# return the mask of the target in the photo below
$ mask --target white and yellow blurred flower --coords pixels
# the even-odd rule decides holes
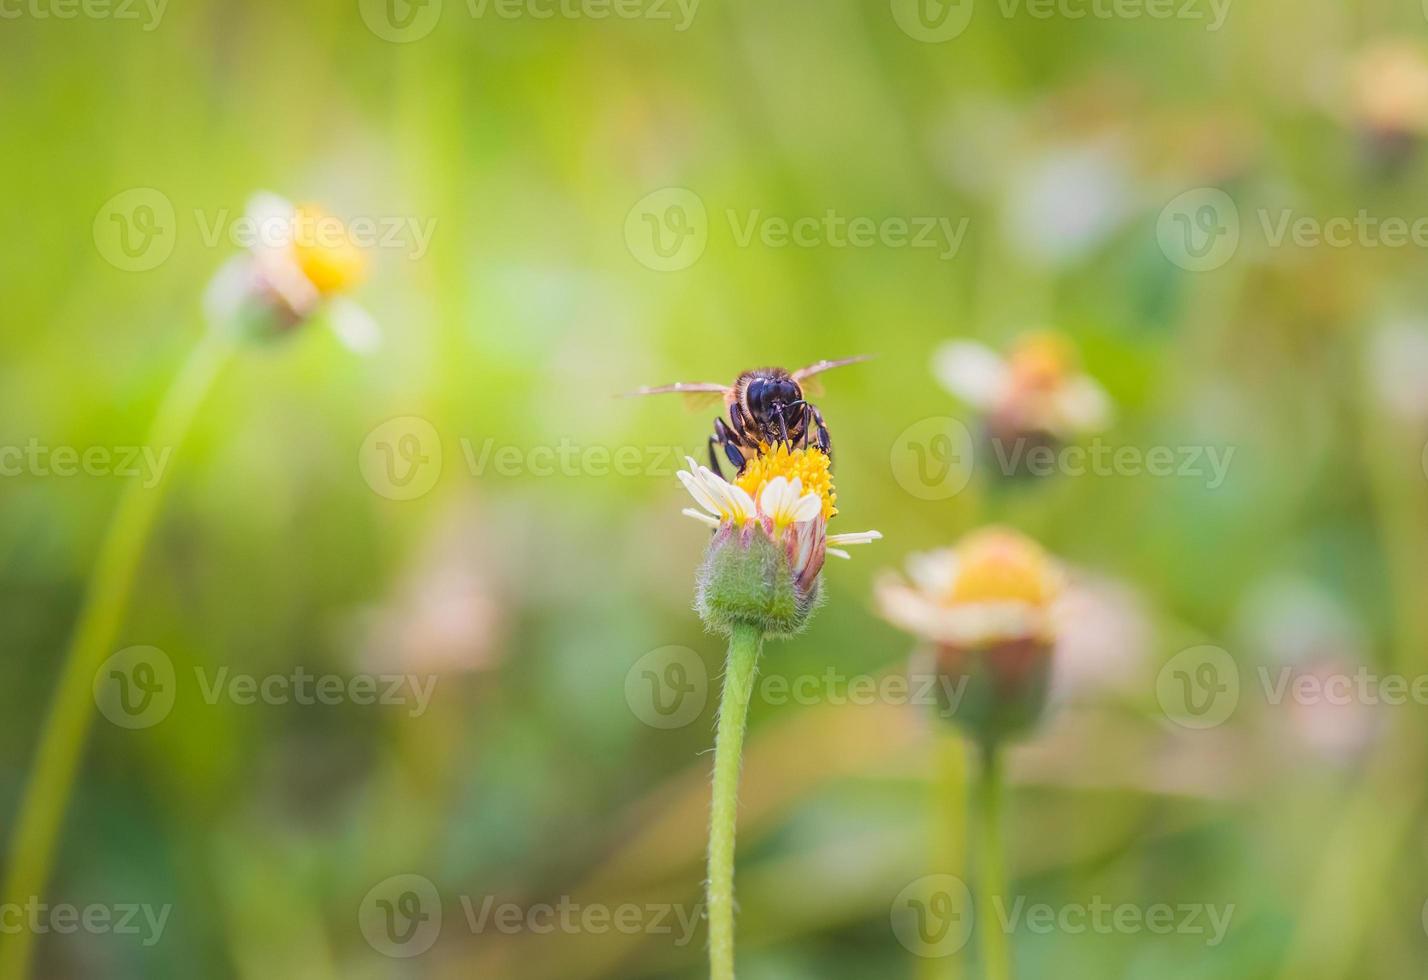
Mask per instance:
[[[942,385],[980,413],[992,437],[1004,439],[1027,435],[1047,436],[1063,440],[1104,429],[1111,421],[1112,407],[1109,397],[1095,380],[1079,370],[1074,349],[1064,335],[1047,331],[1027,334],[1017,340],[1004,356],[975,341],[957,340],[942,345],[933,356],[933,373]]]
[[[1017,640],[1053,641],[1056,632],[1052,608],[1064,589],[1064,572],[1035,542],[1016,532],[994,526],[970,534],[955,547],[911,555],[906,562],[907,582],[890,572],[877,583],[876,595],[882,615],[897,627],[937,644],[973,646]]]
[[[959,698],[942,705],[945,715],[988,745],[1023,732],[1040,718],[1047,700],[1054,647],[1059,633],[1056,611],[1065,586],[1063,569],[1034,541],[1010,529],[991,526],[968,535],[954,547],[911,556],[907,562],[908,580],[889,572],[875,586],[875,599],[884,619],[923,641],[923,657],[942,681],[936,689],[959,691]]]
[[[367,354],[380,344],[380,332],[372,316],[346,295],[365,279],[369,263],[366,253],[354,242],[346,223],[311,204],[295,205],[271,192],[259,192],[250,199],[245,214],[245,226],[253,232],[248,251],[224,263],[212,280],[204,296],[204,309],[212,323],[234,326],[258,335],[285,334],[321,313],[342,342],[353,350]]]

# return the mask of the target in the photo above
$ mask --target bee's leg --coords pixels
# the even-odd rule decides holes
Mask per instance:
[[[737,402],[730,406],[730,428],[733,441],[743,446],[754,448],[758,446],[758,440],[754,436],[750,429],[748,416]]]
[[[718,441],[717,435],[711,435],[708,440],[708,457],[711,469],[723,479],[723,475],[716,448]]]
[[[736,446],[737,435],[729,429],[722,418],[716,418],[714,423],[715,435],[710,439],[709,448],[712,467],[723,478],[722,470],[718,463],[714,447],[716,443],[722,447],[726,456],[735,469],[736,475],[743,470],[745,463],[745,458]]]
[[[831,446],[831,437],[821,414],[814,406],[810,405],[808,407],[815,425],[809,427],[810,433],[815,427],[817,432],[817,444],[820,450],[830,457],[830,462],[832,457]]]

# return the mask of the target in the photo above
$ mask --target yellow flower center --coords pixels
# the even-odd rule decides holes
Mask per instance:
[[[364,278],[367,270],[367,256],[353,241],[345,224],[339,219],[312,205],[302,205],[295,208],[293,243],[294,258],[304,275],[322,295],[328,296],[349,290]]]
[[[796,478],[800,480],[804,492],[820,495],[824,520],[837,514],[836,495],[831,476],[829,457],[817,448],[790,449],[786,444],[771,449],[766,446],[751,459],[747,461],[743,471],[736,479],[736,484],[757,500],[764,485],[776,477],[783,476],[791,481]]]
[[[1018,340],[1009,353],[1009,362],[1013,383],[1020,388],[1038,391],[1054,390],[1066,380],[1075,365],[1075,353],[1066,339],[1056,333],[1042,332],[1028,335]]]
[[[951,604],[974,602],[1021,601],[1037,606],[1047,605],[1059,593],[1059,579],[1044,551],[1033,541],[1015,532],[999,528],[988,528],[974,533],[963,539],[956,549],[958,567],[947,600]]]

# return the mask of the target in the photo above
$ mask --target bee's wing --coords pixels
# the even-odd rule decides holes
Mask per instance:
[[[686,406],[692,410],[710,405],[720,400],[733,390],[730,386],[716,383],[690,382],[678,382],[672,384],[640,388],[623,397],[632,397],[668,393],[678,393],[684,395]]]
[[[792,378],[808,389],[810,394],[821,394],[821,384],[815,382],[805,384],[810,379],[819,374],[835,368],[869,360],[872,355],[859,355],[846,358],[830,360],[822,360],[792,372]]]

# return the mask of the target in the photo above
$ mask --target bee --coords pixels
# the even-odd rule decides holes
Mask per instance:
[[[805,396],[805,381],[827,370],[867,360],[865,355],[835,360],[823,360],[791,372],[779,367],[760,368],[742,372],[731,384],[683,382],[639,389],[631,395],[679,393],[699,399],[703,396],[722,397],[727,417],[716,417],[713,424],[714,431],[707,442],[711,469],[723,476],[719,455],[721,450],[738,475],[742,472],[749,458],[770,447],[787,444],[790,448],[815,446],[831,458],[831,440],[827,426],[820,412]]]

